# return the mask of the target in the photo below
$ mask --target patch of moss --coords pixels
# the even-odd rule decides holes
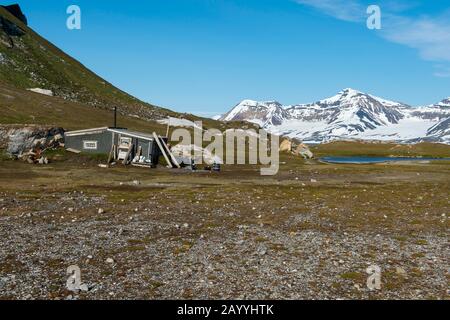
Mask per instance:
[[[0,149],[0,161],[7,161],[12,160],[12,158],[8,153],[7,155],[6,150]]]
[[[343,274],[342,274],[339,276],[343,279],[347,280],[362,281],[365,279],[365,275],[359,272],[348,272]]]
[[[418,239],[420,240],[416,240],[414,243],[418,245],[424,245],[422,246],[428,245],[428,241],[427,241],[423,239]]]
[[[177,255],[188,252],[192,247],[193,245],[193,243],[189,241],[183,241],[183,242],[181,246],[174,249],[173,252],[174,255]]]

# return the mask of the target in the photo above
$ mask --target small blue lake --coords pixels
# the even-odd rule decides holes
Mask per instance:
[[[391,162],[408,161],[416,161],[445,160],[450,161],[450,158],[420,158],[398,157],[365,157],[356,156],[352,157],[324,157],[319,160],[330,163],[345,164],[371,164]]]

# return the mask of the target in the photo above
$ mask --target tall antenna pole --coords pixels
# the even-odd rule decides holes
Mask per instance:
[[[114,107],[114,128],[117,128],[117,107]]]

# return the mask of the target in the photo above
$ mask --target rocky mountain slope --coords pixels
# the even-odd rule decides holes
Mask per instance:
[[[18,6],[0,7],[0,86],[8,85],[19,89],[28,90],[32,89],[36,92],[50,96],[60,97],[67,101],[79,103],[100,109],[110,109],[114,106],[119,107],[119,111],[124,115],[135,116],[148,120],[160,119],[168,115],[177,116],[174,112],[145,103],[135,98],[115,87],[89,70],[76,60],[69,56],[40,36],[27,26],[27,19]]]
[[[450,115],[450,98],[430,106],[415,108],[405,104],[384,99],[352,89],[345,89],[334,96],[314,103],[285,106],[275,101],[267,102],[258,102],[250,100],[244,100],[229,112],[219,118],[222,121],[246,121],[258,124],[271,132],[296,138],[312,143],[317,143],[335,140],[348,139],[377,140],[405,142],[412,142],[425,141],[450,143],[449,121]]]

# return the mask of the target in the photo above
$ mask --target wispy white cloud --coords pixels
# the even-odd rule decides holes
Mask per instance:
[[[391,42],[407,46],[417,50],[422,58],[426,60],[440,62],[450,62],[450,14],[444,13],[439,16],[423,16],[413,17],[402,14],[403,11],[406,11],[418,5],[416,1],[407,2],[399,0],[386,0],[379,4],[382,11],[382,22],[383,28],[379,33],[380,36]],[[294,0],[299,4],[308,6],[316,9],[339,20],[358,23],[364,23],[367,16],[366,11],[368,3],[361,0]]]
[[[390,41],[401,44],[417,49],[423,59],[434,61],[450,61],[450,19],[442,17],[420,17],[415,19],[407,17],[393,16],[389,15],[386,19],[385,27],[381,33],[383,37]]]
[[[418,7],[421,5],[420,0],[382,0],[382,7],[389,11],[390,12],[402,12],[410,10]],[[375,1],[370,1],[373,2]]]
[[[297,3],[308,6],[312,7],[338,19],[351,22],[359,22],[364,20],[366,10],[363,5],[355,1],[339,0],[296,0]]]

